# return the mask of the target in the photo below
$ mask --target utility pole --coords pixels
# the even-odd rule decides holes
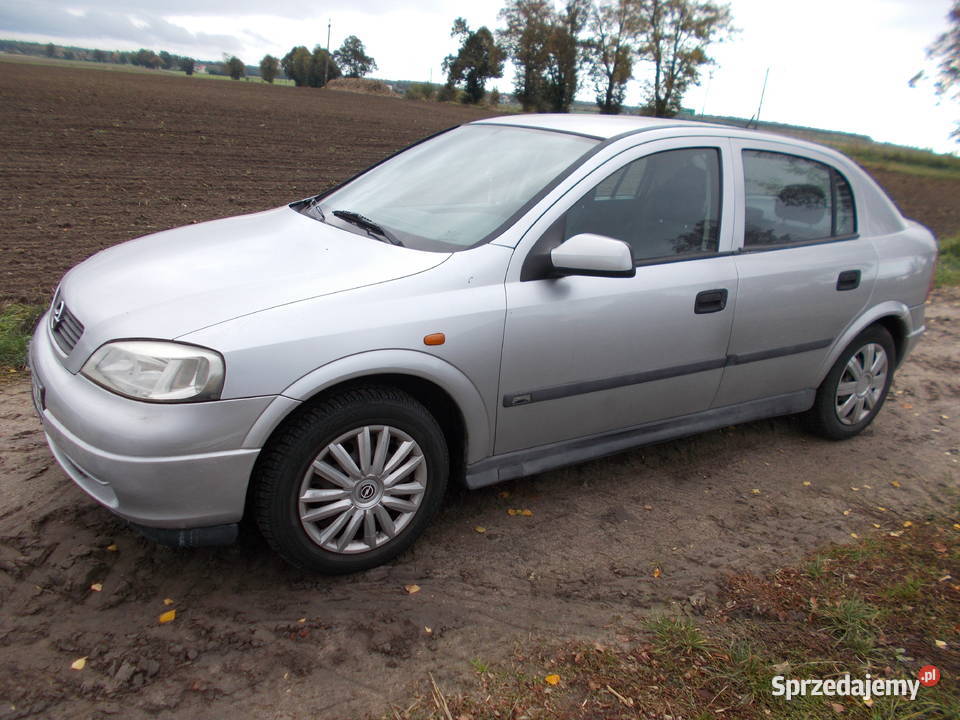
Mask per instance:
[[[328,70],[330,54],[330,43],[331,27],[332,21],[328,18],[328,31],[326,49],[326,54],[324,60],[324,70],[323,85],[326,86],[328,79]]]

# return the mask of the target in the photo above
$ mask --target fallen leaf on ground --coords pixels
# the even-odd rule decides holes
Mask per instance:
[[[896,487],[894,488],[898,488],[902,487],[900,482],[896,480],[891,480],[893,481],[890,481],[891,486]]]
[[[168,597],[163,600],[163,604],[167,606],[173,605],[174,603],[173,599],[172,599]]]
[[[158,622],[161,624],[165,624],[173,621],[176,617],[176,611],[177,610],[173,609],[168,611],[161,614],[158,618]]]
[[[658,578],[662,576],[662,572],[660,567],[655,567],[653,571],[652,570],[652,575],[654,578]]]
[[[855,539],[859,539],[859,535],[856,533],[851,532],[850,535],[851,537]]]
[[[481,534],[486,532],[486,528],[482,526],[477,526],[473,529],[478,533],[482,533]]]
[[[751,492],[752,494],[757,495],[761,494],[761,493],[760,489],[755,488],[751,490]]]
[[[947,647],[947,643],[945,641],[939,640],[934,640],[935,644],[937,648],[941,649],[945,649]]]
[[[509,491],[502,491],[498,494],[500,498],[507,498],[511,495]]]
[[[953,526],[954,529],[959,530],[960,530],[960,523],[955,523]]]
[[[432,634],[433,631],[431,627],[427,626],[424,626],[424,630],[426,634]]]
[[[947,548],[942,542],[937,541],[932,543],[932,547],[936,552],[941,553],[947,553]]]
[[[647,511],[652,511],[653,509],[654,508],[650,505],[645,505],[644,504],[643,509]],[[960,529],[960,527],[957,528]]]
[[[902,529],[901,531],[892,531],[888,534],[892,537],[896,537],[894,538],[900,537],[903,533]]]
[[[811,485],[811,481],[803,481],[802,484],[805,487],[807,487]]]
[[[95,583],[90,586],[90,590],[95,592],[99,592],[102,591],[103,587],[102,583]]]
[[[881,512],[887,512],[887,508],[880,506],[876,506],[876,509]]]
[[[524,509],[520,511],[520,515],[527,517],[533,516],[533,512],[528,509]]]
[[[404,590],[409,594],[414,594],[420,591],[420,586],[415,584],[404,585]]]
[[[847,509],[847,510],[842,511],[842,513],[844,516],[848,516],[851,514],[851,510]]]
[[[910,403],[904,403],[901,403],[901,407],[905,409],[913,409],[914,406]]]
[[[839,703],[831,702],[830,705],[834,712],[839,713],[837,714],[845,712],[845,707]]]
[[[70,666],[71,669],[76,671],[83,670],[85,666],[87,658],[86,656],[76,659]]]
[[[111,544],[106,547],[106,550],[112,552],[117,552],[119,547],[115,544]]]
[[[881,525],[877,523],[872,523],[873,527],[877,529],[880,529],[881,527]]]
[[[904,528],[908,528],[912,526],[913,525],[912,521],[904,521],[902,525],[903,525]]]
[[[560,680],[560,676],[557,674],[548,674],[544,679],[547,684],[553,685],[557,685]]]

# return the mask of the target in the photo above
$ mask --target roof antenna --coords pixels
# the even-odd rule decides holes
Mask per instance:
[[[753,116],[752,116],[745,127],[750,128],[752,123],[754,128],[758,128],[758,125],[764,99],[770,70],[769,66],[766,70],[759,103],[757,113]]]

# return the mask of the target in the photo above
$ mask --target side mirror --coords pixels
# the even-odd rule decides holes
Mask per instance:
[[[583,233],[570,238],[553,249],[550,254],[551,262],[555,271],[562,275],[579,275],[609,277],[634,277],[636,272],[630,247],[623,241],[595,234]]]

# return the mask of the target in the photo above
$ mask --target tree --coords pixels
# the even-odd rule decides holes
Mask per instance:
[[[223,62],[225,73],[229,75],[232,79],[237,80],[245,76],[245,66],[242,60],[235,56],[231,56]]]
[[[53,43],[48,43],[45,49],[47,57],[55,57],[57,48]]]
[[[296,86],[322,87],[326,80],[334,79],[342,75],[337,64],[321,46],[317,45],[312,53],[304,46],[298,46],[293,48],[280,60],[280,64],[286,76],[294,80]]]
[[[587,23],[592,5],[590,0],[568,0],[563,10],[555,15],[550,26],[548,41],[548,59],[544,89],[544,99],[548,108],[554,112],[568,112],[580,85],[580,72],[586,58],[585,45],[580,39],[580,35]]]
[[[106,62],[107,57],[105,52],[99,49],[93,49],[93,61],[101,63]]]
[[[705,52],[708,45],[722,40],[733,32],[729,5],[693,0],[638,0],[640,25],[638,52],[641,58],[654,64],[654,77],[647,85],[649,109],[655,117],[670,117],[679,112],[683,96],[688,87],[699,82],[700,67],[714,62]]]
[[[377,69],[377,65],[374,59],[366,54],[363,43],[355,36],[351,35],[345,39],[339,49],[334,52],[333,56],[347,78],[357,78],[362,77]]]
[[[459,83],[464,85],[463,103],[478,103],[483,99],[485,92],[485,83],[489,79],[502,77],[503,72],[504,54],[503,50],[495,41],[493,34],[484,25],[475,31],[471,31],[464,18],[456,18],[450,35],[461,39],[461,45],[456,55],[448,55],[442,63],[447,76],[446,92],[441,93],[440,99],[444,99],[455,95],[454,89]]]
[[[178,61],[178,66],[185,74],[189,76],[193,75],[195,68],[195,60],[190,57],[181,57]]]
[[[260,61],[260,66],[261,78],[266,82],[271,84],[279,72],[279,60],[275,57],[267,53]]]
[[[524,111],[545,109],[544,93],[545,77],[550,55],[550,38],[552,30],[553,8],[548,0],[510,0],[500,13],[500,19],[506,22],[506,28],[498,32],[499,38],[516,69],[514,84],[514,94]]]
[[[133,55],[130,60],[131,64],[140,66],[151,69],[156,69],[160,67],[162,62],[159,56],[153,51],[142,48]]]
[[[298,46],[291,49],[281,60],[281,65],[286,76],[294,80],[296,86],[304,86],[308,85],[309,74],[311,61],[311,52],[304,46]]]
[[[602,114],[619,114],[624,100],[627,82],[631,79],[633,70],[633,48],[631,43],[637,32],[639,19],[635,0],[607,0],[594,9],[590,24],[592,35],[589,44],[592,76],[596,93],[596,102]]]
[[[174,68],[175,58],[169,52],[165,51],[160,51],[159,56],[161,63],[162,68],[168,70]]]
[[[947,31],[940,35],[927,51],[929,56],[938,60],[938,76],[935,86],[938,95],[947,95],[951,93],[954,99],[960,100],[960,0],[956,0],[947,16],[949,26]],[[960,123],[951,135],[960,142]]]

